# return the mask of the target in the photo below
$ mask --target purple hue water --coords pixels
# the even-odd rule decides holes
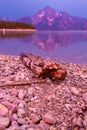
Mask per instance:
[[[14,33],[16,32],[7,33],[6,31],[6,34],[2,34],[2,32],[0,32],[0,53],[15,55],[19,55],[19,54],[24,52],[37,54],[43,57],[50,58],[51,58],[58,61],[65,62],[70,62],[83,64],[87,64],[87,31],[69,31],[51,32],[47,31],[49,32],[37,32],[31,33],[23,32],[17,33],[19,32]]]

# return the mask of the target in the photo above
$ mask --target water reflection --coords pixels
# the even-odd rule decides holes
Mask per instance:
[[[21,32],[23,31],[19,32],[13,31],[15,32],[11,31],[13,32],[10,31],[3,33],[3,31],[0,31],[0,41],[1,39],[10,38],[23,38],[30,37],[35,34],[33,33],[35,32]]]
[[[61,47],[65,46],[69,44],[73,44],[78,42],[87,41],[87,32],[49,32],[51,33],[47,32],[46,33],[44,32],[42,33],[37,33],[37,34],[33,36],[32,40],[32,44],[33,43],[41,49],[47,52],[53,51],[56,47]]]
[[[87,45],[87,31],[74,31],[70,32],[62,31],[64,32],[60,31],[62,32],[34,32],[30,33],[26,32],[20,33],[19,32],[13,33],[15,32],[9,33],[11,32],[7,33],[7,31],[4,36],[2,32],[0,32],[0,53],[4,52],[5,53],[18,55],[17,54],[23,53],[21,52],[35,53],[45,57],[50,57],[56,60],[61,61],[67,61],[71,62],[73,61],[78,62],[82,62],[87,63],[87,49],[86,51]]]

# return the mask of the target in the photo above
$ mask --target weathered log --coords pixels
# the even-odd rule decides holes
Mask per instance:
[[[39,56],[32,54],[26,54],[24,53],[20,55],[20,59],[25,66],[26,67],[31,70],[31,71],[37,75],[38,75],[38,77],[46,78],[48,77],[52,80],[58,79],[59,80],[64,80],[67,74],[66,70],[64,69],[63,65],[49,59],[44,59]]]

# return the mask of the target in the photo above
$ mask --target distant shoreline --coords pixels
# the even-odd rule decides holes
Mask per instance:
[[[36,29],[0,29],[0,32],[26,32],[37,31]]]

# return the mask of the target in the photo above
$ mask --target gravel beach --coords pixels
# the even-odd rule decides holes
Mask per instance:
[[[63,63],[63,65],[67,71],[67,75],[64,81],[53,82],[48,77],[44,80],[41,79],[37,77],[36,78],[34,73],[23,65],[19,57],[19,56],[6,55],[0,54],[0,130],[87,130],[87,65],[74,64],[70,63]],[[29,84],[22,85],[24,84],[18,85],[11,85],[13,84],[20,83],[29,83]]]

